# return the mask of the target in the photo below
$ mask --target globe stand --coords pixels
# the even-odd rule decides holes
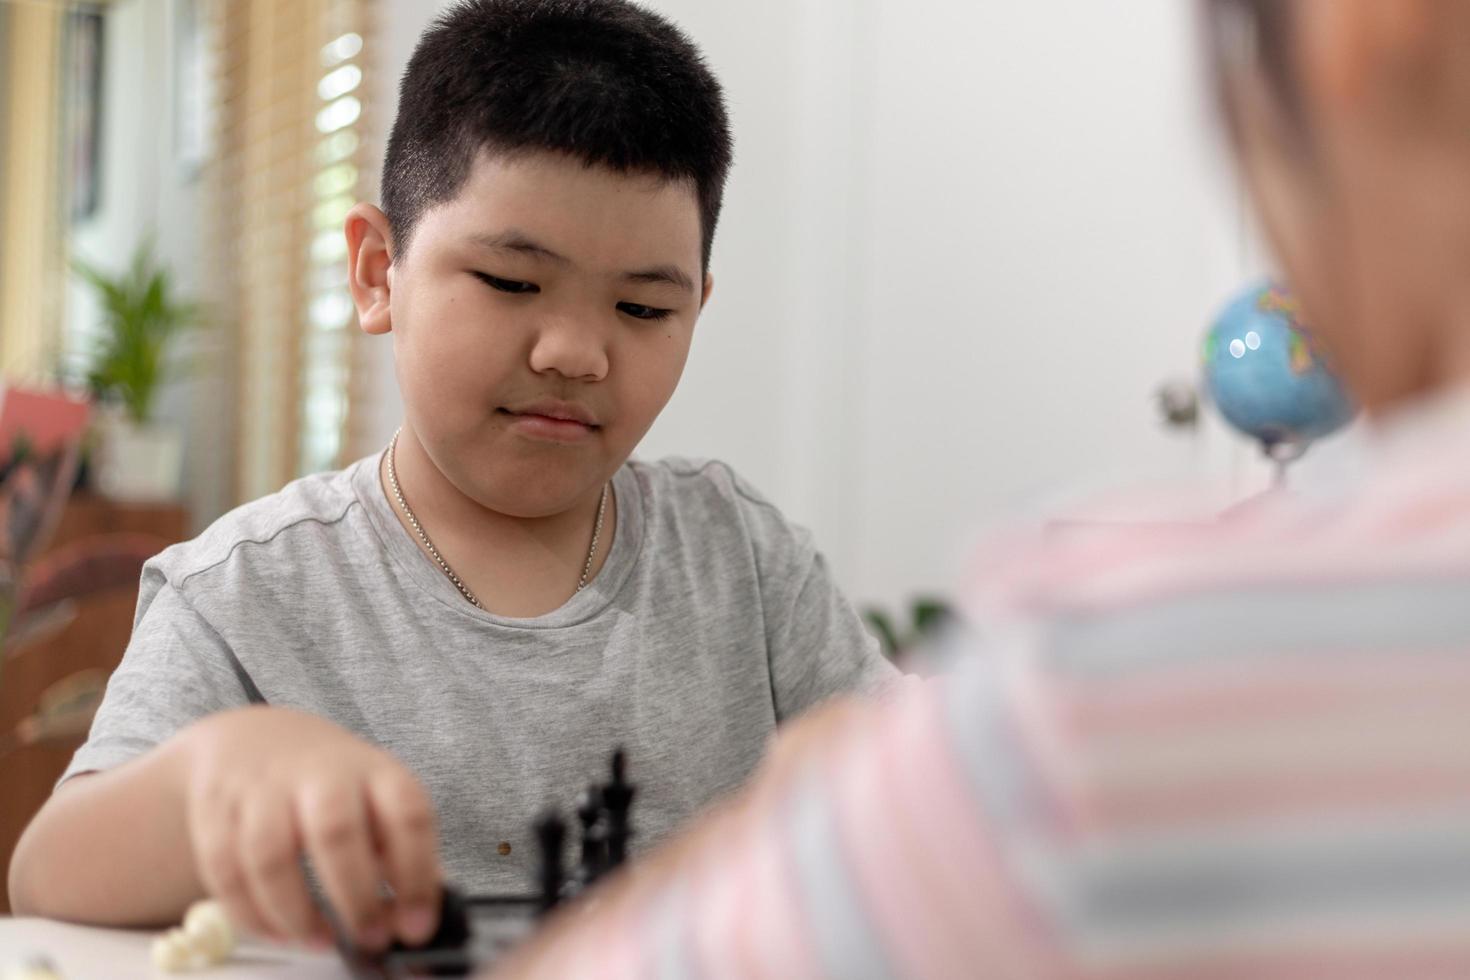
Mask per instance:
[[[1289,440],[1276,440],[1262,442],[1263,453],[1275,466],[1273,477],[1273,488],[1280,489],[1285,488],[1287,468],[1302,457],[1310,446],[1310,442]]]

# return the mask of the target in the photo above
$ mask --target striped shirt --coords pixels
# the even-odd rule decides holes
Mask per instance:
[[[765,808],[747,817],[727,839],[706,840],[655,898],[619,912],[606,928],[570,935],[559,951],[564,976],[932,978],[959,977],[1470,977],[1470,398],[1424,411],[1385,430],[1363,471],[1326,494],[1278,495],[1207,526],[1130,529],[989,552],[964,590],[972,630],[950,641],[960,655],[944,679],[914,685],[811,754]]]

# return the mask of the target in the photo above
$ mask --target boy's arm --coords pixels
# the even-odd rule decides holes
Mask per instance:
[[[768,648],[778,721],[784,722],[832,696],[875,693],[898,679],[899,673],[883,655],[880,646],[831,577],[823,556],[816,550],[807,532],[790,527],[767,542],[760,560]]]
[[[190,853],[184,803],[185,745],[176,740],[110,771],[79,776],[62,785],[27,828],[16,847],[9,872],[10,904],[16,915],[37,915],[110,926],[151,926],[177,921],[190,902],[203,896],[204,890]]]

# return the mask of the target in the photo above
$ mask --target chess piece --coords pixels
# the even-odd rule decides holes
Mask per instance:
[[[540,893],[540,910],[544,913],[554,907],[561,900],[564,884],[563,849],[566,832],[565,823],[559,815],[552,811],[545,814],[536,825],[535,830],[541,854]]]
[[[444,886],[441,890],[441,902],[439,923],[426,945],[437,949],[461,947],[469,940],[470,934],[467,905],[464,896],[455,888]]]
[[[612,780],[602,788],[602,800],[607,823],[607,834],[606,838],[607,854],[606,868],[610,868],[622,864],[626,857],[628,840],[631,835],[629,812],[636,789],[626,781],[626,753],[619,747],[613,754],[611,764]]]
[[[63,980],[62,975],[59,970],[48,958],[34,958],[6,967],[0,971],[0,980]]]
[[[594,784],[582,793],[578,798],[577,814],[582,830],[580,863],[576,875],[576,883],[579,889],[587,887],[602,874],[606,866],[606,829],[604,823],[604,809],[600,787]]]
[[[151,948],[151,955],[155,966],[164,971],[177,972],[222,964],[232,955],[236,944],[234,932],[221,904],[213,899],[194,902],[188,910],[182,926],[171,930],[155,939]]]
[[[412,946],[397,940],[390,946],[389,955],[410,951],[433,950],[453,950],[462,947],[470,937],[469,917],[466,900],[454,887],[444,885],[441,891],[439,920],[434,933],[422,943]]]

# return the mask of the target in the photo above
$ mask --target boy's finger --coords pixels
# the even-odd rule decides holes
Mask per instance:
[[[342,925],[354,938],[357,944],[370,951],[377,951],[386,947],[389,937],[384,906],[378,891],[380,880],[378,863],[373,854],[364,800],[358,784],[333,781],[312,783],[302,788],[297,797],[296,815],[306,846],[331,905]]]
[[[248,889],[240,863],[237,808],[233,796],[213,789],[203,793],[193,802],[189,824],[191,842],[200,879],[207,893],[222,903],[230,920],[241,932],[262,935],[268,934],[269,930],[257,911]]]
[[[369,804],[386,865],[388,881],[395,895],[395,932],[406,942],[419,943],[429,938],[438,922],[440,877],[438,861],[436,821],[431,801],[420,783],[406,772],[395,767],[378,773],[368,783]]]
[[[240,821],[240,838],[243,867],[246,885],[257,909],[275,936],[299,941],[312,937],[324,925],[311,899],[300,864],[301,844],[289,798],[273,793],[262,793],[244,806]]]

